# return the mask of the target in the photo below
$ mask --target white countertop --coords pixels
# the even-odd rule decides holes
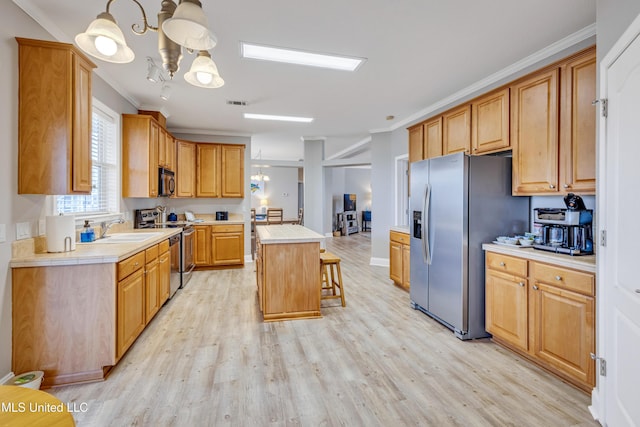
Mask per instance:
[[[531,260],[550,263],[559,266],[574,269],[596,274],[596,255],[574,256],[554,253],[541,250],[537,250],[533,248],[525,248],[494,244],[482,244],[483,250],[508,255],[524,258]]]
[[[401,233],[409,234],[410,230],[409,231],[409,226],[391,226],[389,231],[393,231]]]
[[[256,228],[261,244],[294,243],[320,242],[324,241],[324,236],[301,225],[284,224],[280,225],[258,225]]]
[[[10,268],[54,266],[90,264],[116,263],[127,258],[172,236],[181,232],[182,228],[165,228],[158,229],[131,230],[131,232],[139,233],[152,232],[161,234],[142,242],[128,243],[76,243],[76,250],[67,252],[55,253],[38,253],[12,258],[10,262]]]

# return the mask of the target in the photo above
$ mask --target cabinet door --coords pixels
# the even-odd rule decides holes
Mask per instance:
[[[195,226],[194,239],[194,262],[196,266],[206,266],[211,265],[211,249],[210,226]]]
[[[145,299],[144,270],[141,268],[132,274],[118,283],[117,316],[117,358],[119,359],[132,344],[145,327]]]
[[[534,300],[533,311],[534,345],[533,349],[535,356],[567,375],[590,387],[595,386],[595,363],[590,357],[590,353],[594,352],[594,337],[595,333],[594,318],[594,298],[540,283],[536,282],[531,291]]]
[[[172,171],[176,171],[176,142],[172,135],[165,131],[165,137],[167,164],[167,168]]]
[[[390,262],[389,277],[397,284],[402,284],[403,276],[403,245],[399,243],[391,241],[389,246],[390,250]]]
[[[424,145],[423,136],[423,125],[419,124],[408,129],[409,137],[409,145],[408,150],[410,163],[422,160],[423,158],[423,143]]]
[[[159,156],[160,134],[160,128],[158,124],[150,120],[150,130],[149,153],[149,169],[148,173],[149,185],[149,193],[150,197],[158,197],[158,186],[159,180],[158,176]]]
[[[145,285],[145,324],[148,324],[159,310],[160,306],[160,286],[159,263],[157,257],[150,262],[146,264]]]
[[[511,87],[511,143],[513,148],[512,191],[513,195],[524,195],[554,193],[558,193],[558,101],[559,83],[558,79],[559,69],[554,69],[529,78],[516,84]]]
[[[486,330],[498,338],[526,351],[528,347],[528,315],[527,280],[522,278],[486,269],[485,304],[485,320]]]
[[[168,300],[170,292],[171,264],[170,259],[170,251],[166,251],[159,255],[159,305],[160,307]]]
[[[177,141],[177,159],[178,165],[177,169],[176,190],[176,197],[195,197],[195,187],[196,175],[195,173],[196,147],[194,143],[183,141]]]
[[[472,103],[472,154],[481,154],[506,150],[510,148],[509,123],[509,89],[507,88],[487,95],[480,98]]]
[[[92,193],[92,139],[91,135],[92,113],[91,88],[92,72],[92,66],[77,55],[73,55],[74,100],[73,119],[72,168],[72,192]]]
[[[245,147],[238,145],[221,145],[221,197],[236,198],[240,198],[244,197],[244,153]]]
[[[560,144],[560,174],[561,192],[578,192],[584,194],[595,194],[596,168],[595,164],[596,154],[596,108],[591,104],[596,97],[596,58],[595,51],[591,50],[586,54],[567,63],[562,69],[562,86],[563,90]]]
[[[402,265],[403,277],[402,284],[405,289],[410,289],[410,245],[403,245],[403,260]]]
[[[244,233],[218,233],[212,232],[211,241],[212,265],[242,265],[244,262]]]
[[[442,118],[441,116],[434,119],[430,120],[424,124],[424,140],[423,153],[425,159],[442,156]]]
[[[461,152],[469,153],[471,148],[471,105],[465,105],[448,112],[443,115],[443,155]]]
[[[220,167],[220,145],[216,144],[197,144],[196,163],[196,197],[220,197],[220,178],[221,174]]]

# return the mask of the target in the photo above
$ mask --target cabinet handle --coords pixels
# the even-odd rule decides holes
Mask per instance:
[[[539,289],[535,284],[533,287],[533,290],[538,290]]]
[[[505,266],[507,265],[503,262],[500,262],[500,266],[504,267]]]
[[[553,184],[549,184],[549,188],[554,189],[555,189],[555,185]]]
[[[561,281],[562,279],[562,277],[561,276],[557,276],[554,278],[558,281]]]
[[[135,262],[134,265],[136,268],[139,264],[139,262]]]
[[[569,184],[565,184],[562,186],[566,189],[570,187],[570,185]]]
[[[524,282],[520,282],[517,284],[521,287],[524,287],[525,286]]]

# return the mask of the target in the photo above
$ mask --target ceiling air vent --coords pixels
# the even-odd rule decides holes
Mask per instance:
[[[241,106],[245,106],[247,105],[246,101],[245,101],[227,100],[227,105]]]

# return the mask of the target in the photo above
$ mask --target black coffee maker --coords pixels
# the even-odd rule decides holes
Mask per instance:
[[[558,208],[534,208],[534,226],[541,236],[534,244],[533,248],[572,255],[588,255],[593,254],[593,237],[592,233],[593,211],[586,208],[584,202],[580,196],[570,193],[564,198],[566,209]]]

